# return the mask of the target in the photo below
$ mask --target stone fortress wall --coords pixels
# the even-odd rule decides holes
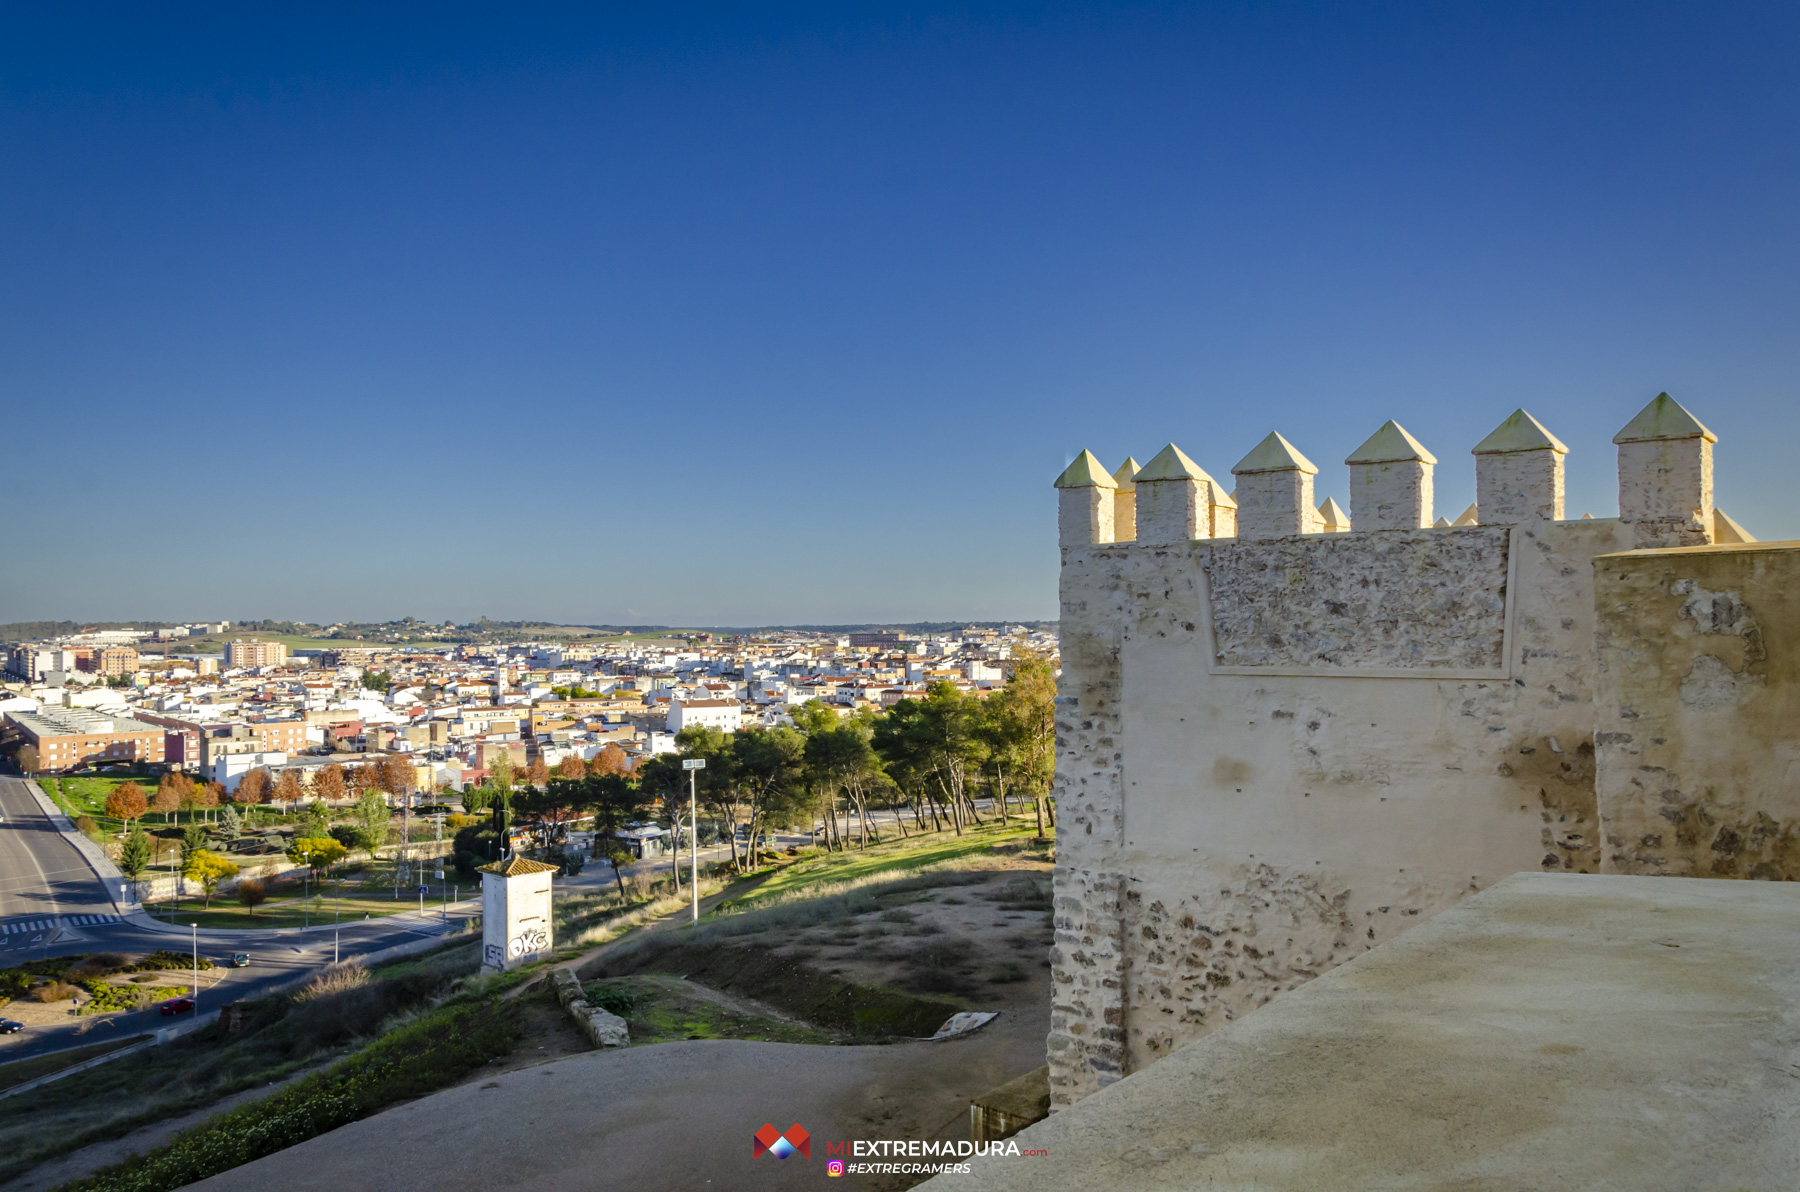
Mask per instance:
[[[1140,470],[1132,460],[1113,475],[1085,451],[1058,480],[1063,668],[1058,699],[1056,934],[1050,1064],[1053,1104],[1061,1108],[1521,869],[1800,879],[1800,543],[1758,544],[1712,505],[1712,433],[1663,394],[1618,433],[1620,518],[1564,520],[1564,445],[1521,409],[1475,447],[1478,502],[1452,524],[1433,515],[1433,455],[1392,421],[1349,457],[1351,510],[1313,504],[1314,465],[1275,433],[1235,466],[1232,494],[1172,444]]]

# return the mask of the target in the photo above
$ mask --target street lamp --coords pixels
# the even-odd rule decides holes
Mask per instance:
[[[691,877],[690,883],[691,905],[691,922],[697,923],[698,917],[697,818],[697,772],[705,767],[705,758],[682,760],[682,768],[690,774],[690,849]]]
[[[195,1004],[195,1017],[198,1018],[198,980],[197,947],[197,922],[190,923],[193,954],[193,996]]]

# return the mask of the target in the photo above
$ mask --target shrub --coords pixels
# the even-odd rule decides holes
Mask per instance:
[[[60,981],[52,981],[31,990],[32,999],[41,1003],[52,1003],[72,998],[77,995],[77,987]]]
[[[585,996],[588,1003],[623,1018],[628,1018],[636,1008],[637,998],[629,991],[620,987],[599,986],[585,990]]]

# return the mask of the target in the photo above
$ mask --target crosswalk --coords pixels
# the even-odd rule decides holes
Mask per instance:
[[[12,922],[0,926],[0,934],[7,935],[24,932],[39,932],[58,927],[90,926],[122,922],[121,916],[102,914],[82,914]]]

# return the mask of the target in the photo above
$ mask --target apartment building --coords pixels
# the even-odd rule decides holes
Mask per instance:
[[[287,648],[284,643],[251,639],[236,639],[226,645],[226,665],[230,668],[257,668],[283,665],[287,657]]]
[[[742,704],[734,699],[697,699],[693,700],[671,700],[667,718],[667,730],[672,733],[679,733],[682,729],[692,727],[708,727],[735,733],[742,725]]]
[[[124,715],[77,708],[47,709],[35,713],[7,712],[5,717],[9,735],[16,733],[37,750],[39,770],[57,772],[103,763],[139,761],[161,763],[164,759],[164,729]]]

